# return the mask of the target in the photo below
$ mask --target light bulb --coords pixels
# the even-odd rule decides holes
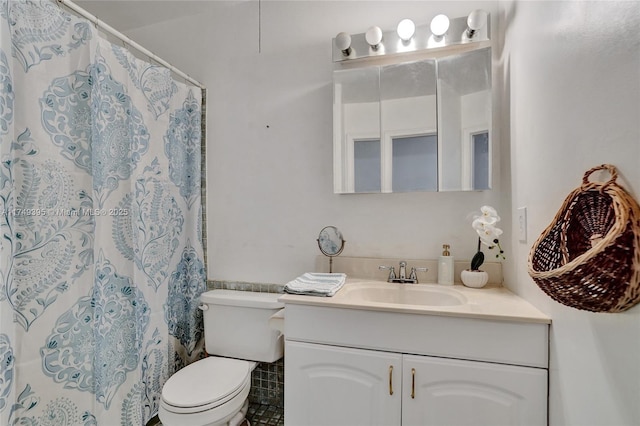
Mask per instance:
[[[406,42],[410,40],[413,36],[415,32],[415,25],[413,21],[409,19],[404,19],[399,22],[397,29],[397,33],[400,38],[401,39]]]
[[[367,42],[374,50],[378,48],[378,46],[382,40],[383,35],[380,27],[376,26],[372,26],[366,31],[365,38]]]
[[[351,36],[345,32],[341,32],[336,35],[335,40],[335,44],[338,49],[342,51],[343,55],[348,56],[351,52]]]
[[[468,28],[467,31],[467,35],[469,38],[473,37],[476,31],[482,29],[486,25],[487,21],[487,16],[488,16],[486,11],[480,9],[476,9],[469,14],[467,21]]]
[[[441,37],[445,35],[449,28],[450,21],[447,16],[443,14],[439,14],[432,19],[430,26],[431,31],[435,37]]]

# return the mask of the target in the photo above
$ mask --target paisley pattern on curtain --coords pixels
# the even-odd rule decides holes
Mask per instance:
[[[57,6],[54,2],[39,2],[36,6],[34,1],[9,1],[5,0],[2,4],[2,15],[12,27],[11,38],[12,54],[16,61],[23,67],[25,72],[44,61],[49,60],[57,56],[63,56],[84,45],[93,37],[89,21],[75,19],[71,15],[60,13]]]
[[[171,99],[178,89],[168,69],[139,62],[128,50],[113,44],[113,51],[115,56],[120,63],[128,72],[132,82],[143,94],[147,100],[148,106],[148,110],[153,114],[156,119],[170,109],[170,103]]]
[[[101,38],[91,23],[67,12],[50,0],[0,0],[0,425],[62,426],[143,425],[157,413],[162,385],[172,373],[203,356],[202,312],[197,308],[199,295],[207,288],[201,234],[201,89],[173,80],[169,70],[135,58],[130,52]]]

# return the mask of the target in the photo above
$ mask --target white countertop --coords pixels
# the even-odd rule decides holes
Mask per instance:
[[[367,279],[348,278],[342,289],[334,297],[324,297],[288,294],[283,294],[278,300],[286,304],[306,305],[326,307],[391,312],[470,318],[550,324],[551,319],[525,300],[503,287],[492,286],[479,289],[468,288],[462,285],[446,286],[434,284],[395,284]],[[405,303],[393,303],[365,300],[355,295],[371,289],[375,291],[393,289],[401,292],[412,287],[422,290],[447,293],[455,296],[466,302],[458,305],[448,306],[420,305]]]

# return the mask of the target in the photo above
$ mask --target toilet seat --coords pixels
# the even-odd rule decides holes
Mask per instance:
[[[247,385],[235,396],[226,402],[216,407],[200,411],[188,413],[174,413],[175,407],[168,406],[165,402],[161,400],[158,412],[159,418],[164,426],[228,426],[228,422],[237,417],[239,413],[245,414],[248,406],[248,396],[250,389],[250,383],[247,381]]]
[[[252,368],[254,364],[250,362],[241,360],[217,357],[209,357],[191,364],[179,371],[168,379],[162,390],[162,404],[167,411],[177,414],[186,414],[202,412],[213,409],[226,403],[236,397],[250,386]]]

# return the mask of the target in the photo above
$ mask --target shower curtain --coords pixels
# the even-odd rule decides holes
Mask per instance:
[[[172,80],[169,70],[137,59],[127,50],[104,39],[90,22],[66,12],[51,0],[0,0],[0,425],[143,425],[157,412],[162,385],[173,372],[202,356],[202,319],[196,303],[207,285],[203,259],[200,186],[201,172],[201,89]]]

